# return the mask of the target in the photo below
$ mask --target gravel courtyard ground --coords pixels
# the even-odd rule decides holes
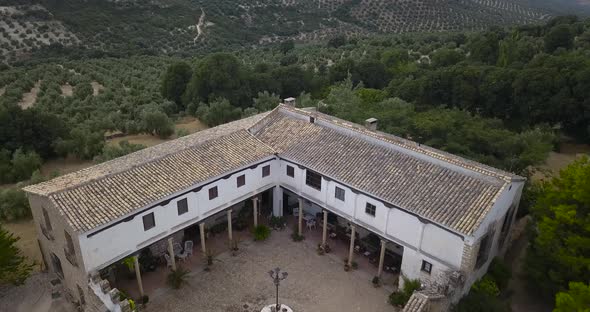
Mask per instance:
[[[259,312],[263,306],[273,303],[275,299],[275,289],[267,272],[277,266],[289,273],[288,278],[280,284],[280,302],[290,306],[296,312],[318,311],[329,312],[366,311],[375,312],[396,310],[387,301],[388,291],[383,288],[374,288],[370,282],[372,276],[362,271],[344,272],[342,260],[333,255],[317,256],[313,241],[293,242],[290,238],[290,230],[284,231],[273,231],[270,238],[264,242],[242,241],[238,256],[232,256],[228,251],[217,256],[211,272],[206,272],[201,269],[194,269],[190,274],[187,284],[177,290],[166,287],[159,288],[152,293],[146,310],[152,312],[164,311],[169,312],[191,311],[224,312]]]

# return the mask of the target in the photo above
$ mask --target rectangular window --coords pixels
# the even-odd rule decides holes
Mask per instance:
[[[488,233],[481,239],[479,248],[476,260],[476,268],[480,268],[488,259],[490,249],[493,235],[493,232],[489,232],[491,233]]]
[[[154,213],[151,213],[144,216],[143,215],[143,219],[144,231],[146,231],[154,227],[155,227],[155,222]]]
[[[242,175],[237,177],[237,186],[238,188],[245,185],[245,175]]]
[[[68,251],[69,252],[73,254],[75,253],[75,251],[73,241],[70,235],[67,231],[64,231],[66,242],[66,247]]]
[[[345,201],[345,190],[340,188],[336,186],[335,189],[335,198],[336,198],[342,201]]]
[[[318,190],[321,190],[321,183],[322,179],[321,175],[310,170],[306,170],[306,185],[307,185]]]
[[[211,200],[218,197],[218,190],[217,186],[210,188],[208,192],[209,194],[209,200]]]
[[[288,176],[290,177],[294,177],[294,167],[287,165],[287,167],[286,171]]]
[[[421,270],[430,274],[431,273],[432,265],[432,264],[424,260],[422,262]]]
[[[267,166],[262,167],[262,177],[266,177],[270,175],[270,165],[265,165]]]
[[[188,202],[186,198],[185,199],[179,200],[177,203],[177,207],[178,215],[181,215],[188,212]]]
[[[366,203],[366,205],[365,212],[370,215],[374,217],[376,213],[376,206],[372,204],[368,203]]]
[[[53,230],[52,229],[51,223],[49,218],[47,210],[44,207],[43,209],[43,215],[46,229],[49,231]]]

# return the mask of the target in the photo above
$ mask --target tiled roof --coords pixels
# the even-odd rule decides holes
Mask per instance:
[[[423,312],[428,310],[428,297],[425,296],[417,292],[414,292],[404,307],[402,311],[403,312]]]
[[[403,209],[462,233],[469,234],[478,226],[507,182],[516,176],[454,156],[429,148],[425,151],[415,143],[411,146],[403,139],[366,130],[356,126],[339,124],[340,121],[322,114],[306,112],[288,107],[282,107],[260,122],[265,124],[258,127],[255,135],[278,152],[280,157],[294,162],[381,199]],[[311,123],[308,119],[300,116],[315,116],[315,122]]]
[[[139,151],[135,153],[42,183],[24,188],[28,192],[49,197],[74,230],[84,232],[100,226],[197,184],[267,158],[277,153],[280,157],[300,164],[406,210],[462,233],[471,234],[483,219],[496,198],[509,181],[521,179],[517,176],[387,134],[367,130],[362,127],[327,115],[305,111],[282,105],[273,111],[216,127]],[[315,124],[308,121],[312,114],[316,119]]]
[[[187,188],[274,155],[274,151],[251,135],[243,128],[251,125],[263,116],[202,131],[203,136],[195,134],[149,148],[100,165],[95,166],[45,182],[25,188],[27,192],[48,196],[75,231],[84,232],[102,225]]]

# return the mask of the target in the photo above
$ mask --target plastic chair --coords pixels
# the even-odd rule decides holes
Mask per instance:
[[[192,240],[187,240],[185,243],[184,250],[184,254],[187,256],[185,257],[189,257],[193,255],[193,245],[194,245]]]

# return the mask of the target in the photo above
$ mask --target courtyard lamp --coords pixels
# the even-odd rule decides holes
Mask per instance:
[[[279,291],[280,281],[284,280],[287,278],[288,274],[287,272],[282,272],[281,274],[281,269],[277,267],[273,270],[271,270],[268,272],[270,276],[273,280],[274,284],[276,287],[276,311],[279,312],[281,307],[279,303]]]

